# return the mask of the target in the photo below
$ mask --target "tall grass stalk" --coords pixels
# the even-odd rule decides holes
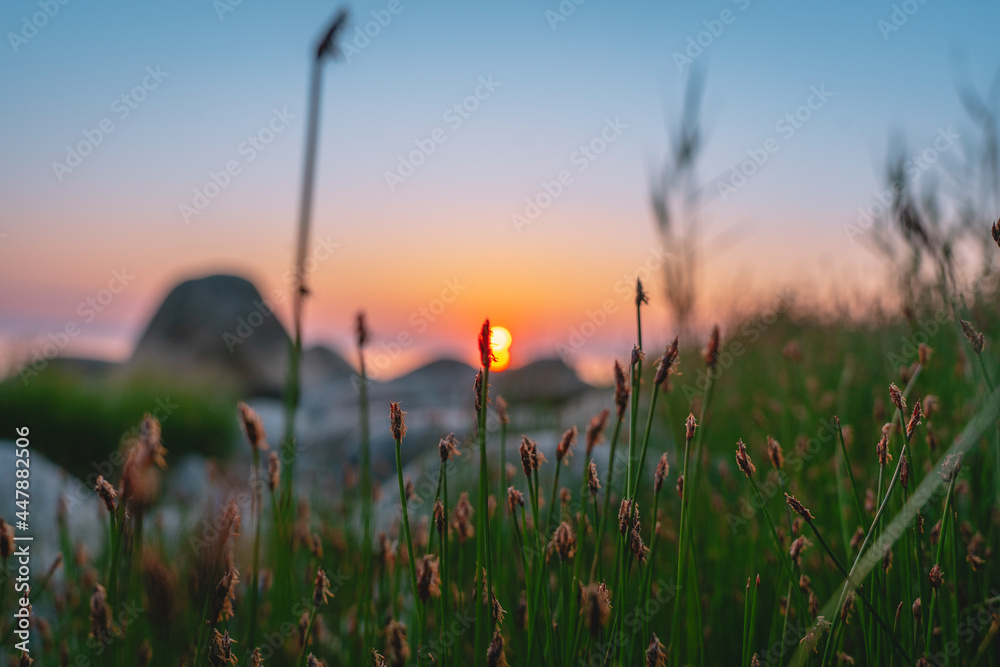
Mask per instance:
[[[416,567],[409,521],[408,503],[404,481],[401,452],[402,440],[406,432],[404,414],[401,410],[398,403],[390,403],[390,420],[391,434],[395,444],[395,454],[404,536],[407,549],[408,563],[419,634],[419,640],[417,646],[417,662],[422,665],[426,628],[424,620],[424,605],[418,594]]]

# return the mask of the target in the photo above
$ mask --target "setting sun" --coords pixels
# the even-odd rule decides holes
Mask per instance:
[[[503,371],[510,365],[510,353],[509,349],[512,342],[512,337],[508,329],[498,326],[493,326],[491,329],[491,337],[490,346],[493,352],[495,359],[491,366],[491,370],[498,371]]]

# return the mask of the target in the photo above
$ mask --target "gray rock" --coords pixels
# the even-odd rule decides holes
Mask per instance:
[[[238,276],[214,275],[182,282],[171,290],[149,323],[126,367],[127,371],[144,370],[190,377],[205,377],[231,383],[248,395],[279,396],[285,387],[289,336],[271,308],[273,304],[263,298],[253,284]],[[305,381],[318,383],[325,376],[344,376],[350,372],[350,366],[332,350],[317,348],[304,352]]]
[[[17,535],[25,534],[33,536],[30,547],[33,576],[41,576],[51,565],[61,551],[57,523],[57,514],[60,497],[66,498],[68,526],[72,544],[82,541],[91,556],[100,553],[106,540],[108,528],[107,511],[92,489],[88,489],[85,485],[35,450],[29,448],[30,471],[28,532],[17,531]],[[16,524],[16,512],[21,511],[15,504],[14,481],[16,447],[13,441],[1,440],[0,445],[0,474],[5,478],[0,485],[5,490],[0,496],[0,514],[11,526]]]

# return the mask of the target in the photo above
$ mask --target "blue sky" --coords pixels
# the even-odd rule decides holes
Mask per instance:
[[[779,148],[743,188],[706,208],[707,237],[736,228],[741,235],[737,246],[709,258],[704,318],[712,318],[712,294],[723,294],[737,282],[765,292],[792,280],[818,289],[874,271],[870,252],[847,241],[843,229],[880,186],[888,136],[901,131],[913,147],[929,146],[939,129],[951,126],[965,141],[973,136],[954,90],[962,76],[984,89],[1000,64],[994,44],[1000,9],[996,2],[731,2],[681,3],[574,1],[483,3],[378,0],[351,4],[352,21],[343,39],[357,50],[327,66],[314,233],[335,239],[339,252],[317,269],[309,338],[345,343],[354,309],[364,306],[390,339],[449,279],[462,278],[470,289],[412,351],[411,359],[456,345],[458,332],[490,312],[515,323],[532,356],[545,354],[647,256],[656,239],[647,204],[649,175],[663,157],[679,112],[686,76],[674,62],[693,40],[707,44],[693,61],[708,74],[704,113],[707,142],[700,170],[710,200],[733,165],[774,138]],[[318,2],[198,1],[147,3],[16,0],[0,7],[0,75],[5,93],[0,100],[0,285],[0,338],[21,345],[65,327],[81,301],[98,292],[123,265],[137,277],[72,343],[71,351],[123,356],[168,287],[183,278],[222,270],[245,274],[266,292],[278,286],[291,258],[304,129],[307,59],[316,35],[338,5]],[[510,218],[563,169],[573,170],[573,182],[526,232],[518,234]],[[446,140],[394,191],[386,187],[386,174],[439,127]],[[202,212],[185,222],[179,209],[233,160],[240,170]],[[626,129],[582,172],[575,171],[573,155],[613,120]],[[114,126],[75,169],[59,174],[52,165],[105,121]],[[777,132],[776,122],[806,103],[815,87],[832,93],[790,137]],[[457,128],[444,121],[446,111],[475,93],[483,78],[498,83]],[[276,112],[289,120],[251,162],[241,147],[270,124]],[[595,337],[591,351],[597,356],[627,340],[627,331],[612,325]],[[120,102],[145,80],[149,85],[124,119]],[[961,162],[960,145],[941,158]],[[354,39],[366,26],[375,37]]]

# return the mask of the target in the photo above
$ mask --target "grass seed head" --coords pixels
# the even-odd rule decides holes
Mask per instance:
[[[491,363],[495,358],[491,345],[491,328],[488,318],[483,323],[478,339],[478,343],[481,357],[481,364],[484,369],[489,369]]]
[[[578,433],[576,425],[571,428],[566,430],[562,436],[557,446],[556,457],[557,463],[564,463],[569,466],[568,456],[572,456],[572,450],[576,442]]]
[[[911,612],[915,622],[918,623],[921,621],[922,609],[922,605],[921,598],[917,597],[913,603],[911,608]]]
[[[887,573],[891,568],[893,564],[894,557],[891,548],[887,547],[884,552],[882,561],[882,565],[883,573]]]
[[[682,474],[678,476],[676,487],[678,497],[683,498],[684,490],[684,475]]]
[[[269,456],[267,468],[267,480],[270,491],[274,492],[280,484],[280,478],[281,464],[277,453],[272,451]]]
[[[231,552],[227,552],[226,568],[215,589],[210,616],[211,620],[216,623],[230,620],[235,616],[233,605],[235,601],[236,587],[240,580],[238,571],[234,566]]]
[[[739,468],[746,476],[749,479],[755,471],[755,467],[746,451],[746,447],[741,439],[737,442],[736,459]]]
[[[628,533],[633,512],[634,501],[626,498],[621,501],[619,513],[619,526],[620,534],[624,536]]]
[[[509,425],[508,405],[505,399],[500,396],[497,396],[494,403],[497,413],[498,419],[501,425]]]
[[[975,330],[971,324],[971,323],[965,320],[960,320],[964,335],[965,335],[976,354],[979,354],[983,352],[985,342],[984,335],[980,332]]]
[[[893,458],[888,449],[888,435],[884,432],[881,438],[876,445],[876,452],[878,460],[880,466],[886,466]]]
[[[525,502],[523,493],[519,491],[511,485],[508,489],[508,507],[512,516],[516,516],[516,507],[524,507]]]
[[[614,374],[615,392],[614,397],[618,419],[623,419],[628,403],[630,390],[621,364],[616,360],[614,366]]]
[[[920,343],[918,347],[918,360],[920,365],[925,368],[933,352],[933,348],[931,348],[924,343]]]
[[[908,458],[904,455],[901,460],[900,465],[900,469],[899,480],[901,485],[904,489],[908,487],[911,472]]]
[[[676,337],[667,348],[663,355],[659,361],[654,379],[654,385],[659,386],[665,381],[676,363],[679,356],[678,344],[680,338]]]
[[[400,408],[399,403],[395,402],[390,402],[390,430],[392,438],[396,441],[401,441],[406,433],[406,428],[404,420],[405,413]]]
[[[775,469],[780,470],[782,469],[784,461],[782,448],[778,442],[768,434],[767,439],[767,452],[770,460]]]
[[[487,650],[487,667],[507,667],[508,664],[505,658],[504,651],[504,640],[498,628],[494,634]]]
[[[365,347],[368,337],[365,314],[363,311],[358,311],[356,314],[355,328],[357,348],[362,349]]]
[[[644,304],[649,304],[649,299],[648,295],[645,291],[641,279],[637,278],[635,290],[635,304],[637,308]]]
[[[890,397],[893,403],[901,413],[906,409],[906,403],[901,391],[893,382],[889,388]]]
[[[967,555],[966,559],[974,572],[979,571],[985,564],[985,559],[979,555],[984,545],[984,540],[983,536],[980,532],[976,532],[967,544]]]
[[[114,514],[117,507],[117,493],[112,485],[100,474],[96,479],[95,491],[103,501],[109,513]]]
[[[325,604],[333,594],[329,587],[330,583],[329,579],[325,572],[322,568],[318,568],[314,582],[313,601],[313,605],[317,608]]]
[[[391,620],[387,626],[385,631],[387,644],[386,653],[393,667],[403,667],[407,662],[410,656],[410,648],[407,639],[405,624],[395,620]]]
[[[583,588],[581,614],[592,636],[598,636],[610,620],[611,604],[611,595],[605,583],[593,583]]]
[[[515,624],[518,629],[524,630],[527,626],[527,598],[526,591],[522,590],[515,610]]]
[[[213,636],[209,648],[209,660],[212,665],[217,667],[237,663],[237,659],[232,650],[232,644],[237,643],[229,637],[228,630],[221,634],[217,630],[213,629]]]
[[[717,363],[720,343],[720,332],[718,324],[713,326],[708,343],[704,351],[704,359],[708,368],[713,369]]]
[[[388,662],[384,656],[380,654],[377,650],[373,649],[372,652],[372,659],[373,667],[389,667]]]
[[[930,572],[927,576],[931,583],[931,587],[935,590],[939,589],[944,582],[944,573],[939,563],[934,563],[934,567],[932,567]]]
[[[791,560],[797,565],[800,563],[800,558],[803,550],[809,546],[811,546],[811,542],[804,536],[800,536],[791,543],[789,551]]]
[[[243,432],[252,450],[257,451],[265,450],[269,449],[263,423],[258,413],[247,404],[241,401],[237,405],[240,415],[240,419]]]
[[[444,463],[452,459],[453,457],[462,455],[457,445],[457,440],[453,433],[450,434],[441,439],[439,443],[439,450],[441,462]]]
[[[801,502],[796,499],[795,496],[785,493],[786,502],[792,510],[801,516],[807,522],[811,523],[813,519],[813,516],[809,510],[803,506]]]
[[[845,624],[849,622],[850,615],[854,611],[855,591],[848,591],[844,599],[840,614],[840,618]]]
[[[474,512],[467,492],[462,492],[456,505],[451,515],[451,526],[458,537],[460,544],[463,544],[469,539],[475,536],[475,531],[472,520]]]
[[[943,584],[944,579],[943,576],[943,571],[940,566],[940,564],[935,564],[931,569],[928,576],[931,587],[935,590],[939,589]]]
[[[307,657],[306,663],[306,667],[324,667],[323,663],[318,660],[311,651]]]
[[[851,538],[851,550],[856,551],[861,548],[861,543],[865,538],[865,529],[858,525],[858,529],[854,531],[854,534]]]
[[[945,457],[939,473],[946,483],[950,482],[957,476],[961,469],[962,463],[962,453],[950,454]]]
[[[601,487],[598,477],[596,463],[591,461],[588,468],[588,488],[592,496],[596,497],[598,491]]]
[[[645,358],[645,355],[639,346],[634,344],[632,350],[630,364],[632,369],[640,367]]]
[[[997,221],[993,223],[991,230],[993,239],[998,246],[1000,246],[1000,218]]]
[[[921,424],[922,409],[922,405],[920,401],[915,401],[911,416],[906,427],[906,432],[907,442],[911,439],[913,433],[917,425]]]
[[[537,443],[526,436],[522,436],[522,442],[519,450],[525,475],[530,479],[533,472],[539,470],[540,464],[546,462],[545,455],[537,450]]]
[[[445,530],[445,513],[443,504],[441,500],[437,499],[435,502],[433,510],[434,523],[439,533],[443,535]]]
[[[556,529],[548,546],[548,555],[557,554],[561,561],[565,562],[571,559],[575,556],[577,543],[575,534],[572,528],[568,522],[562,521]]]
[[[645,661],[646,667],[665,667],[667,654],[664,647],[654,632],[651,636],[650,642],[645,653]]]
[[[655,493],[659,493],[669,472],[669,466],[667,454],[665,452],[661,455],[654,474],[654,489]]]
[[[93,593],[90,599],[90,610],[91,632],[92,636],[100,642],[104,642],[110,639],[110,616],[109,609],[107,605],[107,597],[105,588],[99,584],[95,584]]]
[[[610,412],[606,407],[599,414],[592,417],[586,430],[585,441],[586,439],[586,455],[590,459],[594,446],[603,442],[603,433],[605,429]]]
[[[697,425],[695,417],[693,413],[690,413],[685,423],[686,430],[685,435],[686,441],[690,443],[694,436]]]
[[[426,602],[431,598],[437,598],[441,596],[440,584],[439,565],[437,556],[431,554],[427,554],[418,561],[417,568],[417,588],[418,596],[422,601]]]
[[[495,594],[491,594],[491,612],[494,625],[498,628],[502,623],[506,615],[506,612],[500,604]]]

